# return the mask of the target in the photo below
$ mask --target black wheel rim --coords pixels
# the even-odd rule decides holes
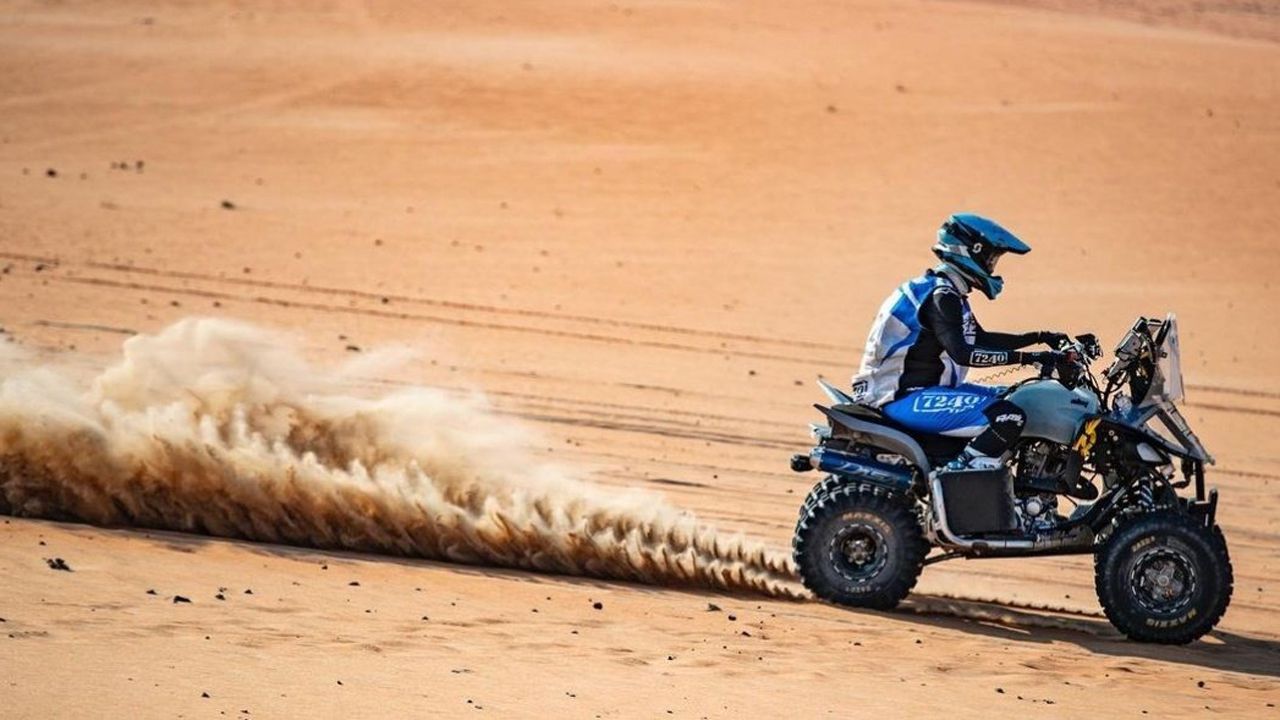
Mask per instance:
[[[1199,580],[1193,559],[1183,550],[1168,546],[1160,546],[1142,552],[1134,558],[1129,574],[1129,584],[1130,592],[1137,604],[1150,614],[1162,617],[1176,616],[1186,610],[1192,603],[1198,587]]]
[[[885,538],[879,528],[865,522],[855,522],[844,526],[833,536],[829,548],[829,556],[832,565],[843,578],[852,584],[862,584],[871,581],[882,571],[888,561],[888,546]]]

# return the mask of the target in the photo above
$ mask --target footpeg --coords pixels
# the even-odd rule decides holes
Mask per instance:
[[[1097,487],[1092,483],[1082,478],[1073,483],[1068,495],[1075,498],[1087,501],[1091,501],[1097,499],[1099,495]]]

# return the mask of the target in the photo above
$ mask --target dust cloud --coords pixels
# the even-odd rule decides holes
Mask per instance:
[[[720,533],[651,493],[601,488],[532,453],[530,431],[493,413],[480,393],[468,398],[422,386],[373,395],[359,390],[348,369],[325,370],[306,362],[293,339],[275,331],[223,320],[187,318],[157,333],[129,338],[116,364],[86,375],[38,361],[11,347],[0,360],[0,513],[105,525],[163,529],[323,549],[338,549],[675,586],[703,587],[784,596],[800,596],[789,558],[756,542]]]

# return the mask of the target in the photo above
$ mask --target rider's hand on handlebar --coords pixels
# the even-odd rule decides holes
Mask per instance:
[[[1086,355],[1091,359],[1099,359],[1102,355],[1102,349],[1099,340],[1095,334],[1088,333],[1075,336],[1076,343],[1080,345]]]
[[[1056,377],[1070,389],[1078,383],[1082,358],[1078,350],[1073,348],[1065,351],[1021,352],[1019,358],[1023,364],[1038,364],[1040,368],[1039,377],[1044,378]]]

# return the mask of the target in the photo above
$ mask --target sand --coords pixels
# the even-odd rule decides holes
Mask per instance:
[[[0,323],[14,345],[88,373],[118,356],[122,340],[195,315],[245,320],[294,333],[323,367],[396,343],[419,350],[417,359],[365,379],[371,387],[419,386],[486,393],[499,414],[533,430],[537,457],[575,467],[604,488],[649,490],[717,525],[785,550],[800,501],[813,479],[786,470],[789,455],[806,449],[818,374],[842,382],[856,364],[867,325],[888,289],[928,264],[933,229],[951,210],[985,211],[1022,234],[1036,250],[1004,264],[1006,295],[975,308],[988,328],[1096,331],[1110,345],[1138,314],[1179,313],[1189,394],[1185,412],[1219,463],[1210,472],[1236,568],[1236,596],[1217,634],[1188,648],[1155,648],[1122,640],[1099,615],[1088,559],[952,562],[927,568],[912,604],[893,614],[851,612],[818,603],[14,518],[0,526],[0,678],[4,717],[664,717],[1026,715],[1037,717],[1272,716],[1280,702],[1280,500],[1280,384],[1275,369],[1280,327],[1266,316],[1278,298],[1274,230],[1280,218],[1280,57],[1274,12],[1256,3],[1130,2],[1098,12],[1099,3],[874,2],[844,3],[24,3],[8,6],[0,34]]]

